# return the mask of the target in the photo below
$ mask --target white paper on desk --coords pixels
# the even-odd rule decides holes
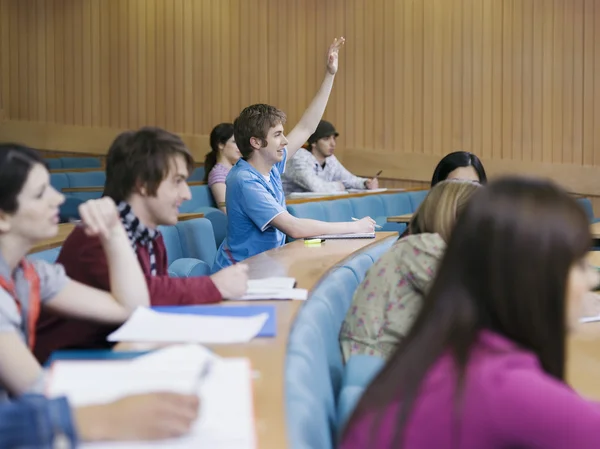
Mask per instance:
[[[169,369],[173,371],[166,375],[163,362],[155,356],[153,368],[148,366],[148,359],[145,363],[144,372],[141,376],[135,363],[141,360],[143,356],[130,362],[130,369],[116,368],[128,363],[123,361],[76,362],[72,361],[55,362],[66,366],[60,378],[54,378],[63,385],[60,389],[55,387],[55,391],[67,396],[72,404],[93,404],[99,395],[106,397],[114,396],[116,391],[125,395],[143,392],[164,391],[168,381],[172,386],[168,391],[181,392],[180,382],[196,386],[186,392],[196,391],[200,395],[201,403],[199,418],[193,425],[190,433],[182,438],[150,442],[107,442],[82,444],[81,447],[87,449],[153,449],[157,448],[182,449],[194,448],[211,449],[256,449],[256,435],[254,418],[251,368],[249,360],[244,358],[224,359],[214,359],[211,364],[211,370],[201,384],[197,385],[197,377],[193,378],[184,371],[191,366],[196,367],[196,375],[200,368],[196,360],[189,360],[182,358]],[[130,380],[141,382],[147,377],[154,379],[155,383],[146,382],[145,391]],[[76,364],[88,367],[74,370],[67,368]],[[86,382],[90,385],[82,389],[80,382]],[[158,375],[159,370],[164,374]]]
[[[123,341],[138,342],[143,341],[160,343],[165,342],[181,343],[186,342],[221,344],[241,343],[248,342],[258,334],[267,320],[269,315],[265,313],[247,317],[233,317],[166,313],[158,312],[145,308],[138,308],[127,321],[118,329],[107,337],[107,341]]]
[[[248,289],[247,294],[259,294],[265,292],[269,293],[274,292],[278,292],[284,290],[288,290],[293,289],[296,282],[296,278],[286,277],[268,277],[270,278],[257,279],[253,279],[248,281]]]
[[[61,396],[68,396],[72,405],[77,406],[92,404],[108,403],[128,395],[162,391],[189,394],[196,391],[200,374],[204,371],[206,363],[214,364],[219,358],[200,345],[175,345],[129,360],[100,360],[94,361],[60,360],[53,363],[47,382],[47,394],[52,397]]]
[[[236,300],[246,300],[250,301],[255,300],[268,300],[272,299],[279,300],[306,300],[308,297],[308,290],[304,289],[293,288],[291,289],[286,289],[272,292],[248,293],[241,297]]]
[[[348,189],[346,190],[350,193],[373,193],[384,192],[388,190],[388,188],[378,188],[376,189],[372,189],[368,190],[364,189]]]
[[[375,232],[367,233],[363,233],[341,234],[332,234],[320,235],[307,238],[309,239],[352,239],[375,238]]]
[[[593,322],[600,321],[600,315],[596,316],[586,317],[580,318],[580,322],[583,323],[588,323]]]

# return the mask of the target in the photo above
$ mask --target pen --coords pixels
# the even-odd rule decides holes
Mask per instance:
[[[354,221],[359,221],[359,219],[354,217],[352,217],[350,218]],[[381,230],[382,226],[375,224],[375,226],[374,224],[375,228],[380,228]]]
[[[375,175],[374,179],[378,178],[381,174],[382,174],[383,170],[381,170]]]

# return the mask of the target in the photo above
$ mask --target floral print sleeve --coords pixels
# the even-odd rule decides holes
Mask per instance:
[[[417,234],[401,239],[369,269],[363,281],[354,294],[352,305],[348,311],[340,333],[340,343],[345,360],[356,354],[376,355],[387,359],[394,351],[400,341],[405,337],[422,305],[423,296],[427,291],[434,277],[436,269],[445,249],[445,243],[438,234]]]

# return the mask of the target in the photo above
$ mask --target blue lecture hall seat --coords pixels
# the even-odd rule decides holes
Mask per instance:
[[[340,423],[350,411],[360,395],[356,393],[375,375],[382,363],[375,360],[369,364],[353,363],[344,368],[338,337],[342,322],[351,303],[354,292],[375,260],[393,244],[395,240],[391,239],[384,244],[377,245],[353,257],[329,273],[313,291],[309,300],[301,308],[289,337],[285,371],[286,404],[288,436],[292,449],[304,449],[313,448],[332,449],[335,445]],[[354,367],[351,372],[347,372],[349,367]]]

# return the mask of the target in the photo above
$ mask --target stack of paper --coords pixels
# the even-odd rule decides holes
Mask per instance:
[[[181,343],[190,342],[210,344],[226,344],[247,342],[256,337],[269,317],[267,313],[245,317],[193,315],[189,314],[162,313],[145,308],[138,308],[122,326],[107,337],[108,341],[116,342],[116,341],[168,343]]]
[[[342,234],[330,234],[314,236],[307,238],[310,239],[326,239],[324,240],[333,239],[362,239],[375,238],[375,232],[371,232],[369,233],[364,233]]]
[[[350,193],[375,193],[384,192],[388,190],[387,188],[379,188],[375,189],[368,190],[364,189],[348,189],[347,191]]]
[[[58,361],[53,364],[48,386],[48,396],[66,396],[73,405],[78,406],[105,403],[128,395],[155,392],[197,393],[201,399],[199,418],[193,425],[191,432],[182,438],[151,442],[119,442],[82,444],[82,447],[92,449],[145,449],[165,447],[176,449],[199,447],[206,449],[252,449],[256,447],[256,438],[253,411],[251,369],[248,358],[220,359],[199,346],[186,345],[172,347],[127,361]],[[202,382],[197,381],[203,373],[207,373]]]
[[[294,278],[286,277],[272,277],[268,278],[251,280],[248,283],[248,292],[238,300],[253,300],[276,299],[285,299],[306,300],[309,292],[305,289],[294,288],[296,281]]]

